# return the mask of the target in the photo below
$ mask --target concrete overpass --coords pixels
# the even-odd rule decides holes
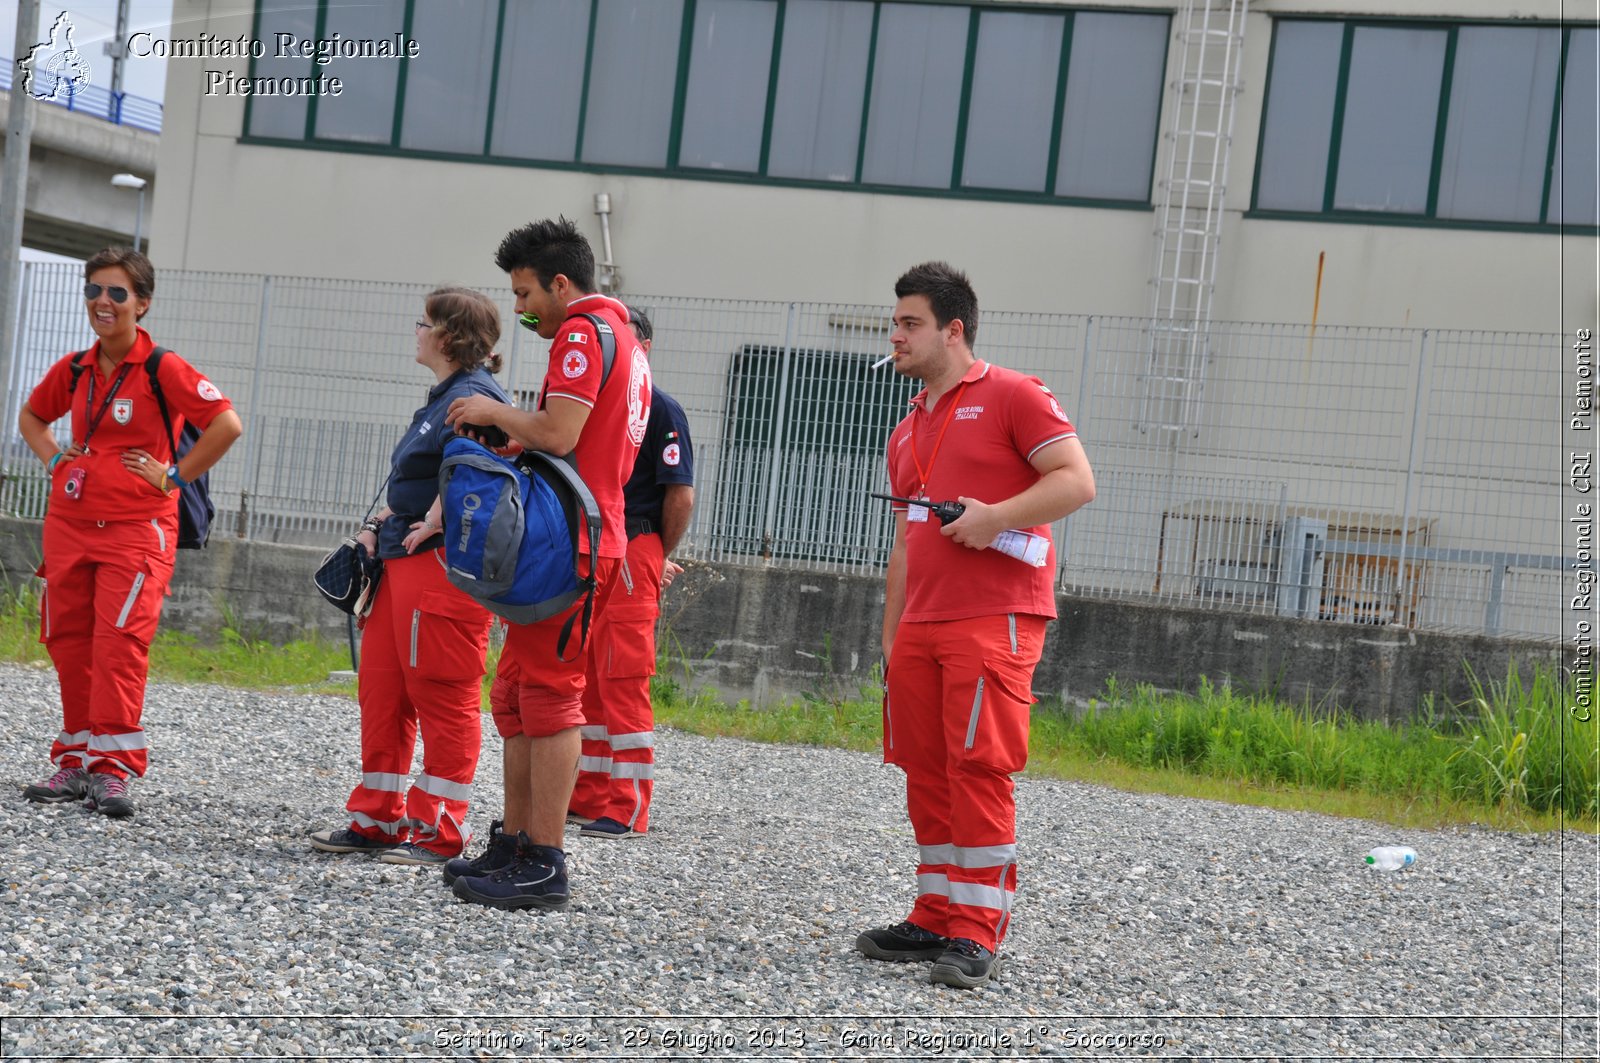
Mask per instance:
[[[159,135],[52,104],[35,101],[36,119],[29,164],[22,242],[26,246],[83,259],[108,244],[132,244],[140,193],[110,185],[112,175],[123,172],[136,174],[151,183],[145,190],[144,235],[148,241]],[[0,113],[9,105],[9,91],[0,91]]]

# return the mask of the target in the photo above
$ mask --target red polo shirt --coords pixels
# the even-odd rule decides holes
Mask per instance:
[[[887,452],[893,494],[952,502],[962,495],[992,504],[1014,496],[1040,480],[1029,460],[1043,446],[1078,434],[1051,393],[1038,379],[980,361],[930,410],[925,407],[926,389],[912,399],[912,409],[891,433]],[[1057,615],[1053,585],[1056,569],[1053,542],[1046,565],[1036,568],[991,549],[972,550],[941,534],[939,521],[930,514],[927,522],[908,522],[906,537],[907,564],[906,603],[901,619],[907,622],[953,620],[1017,612],[1053,618]],[[1025,530],[1049,537],[1048,524]]]
[[[595,293],[572,302],[553,342],[541,393],[541,404],[553,395],[581,402],[592,408],[574,450],[578,471],[594,496],[603,516],[600,557],[623,558],[627,551],[623,487],[630,476],[647,427],[650,412],[651,378],[648,361],[628,322],[627,310],[621,302]],[[593,325],[579,314],[592,313],[609,323],[616,337],[616,353],[610,378],[601,390],[603,363],[599,338]],[[581,550],[587,554],[587,538],[580,537]]]
[[[49,424],[70,412],[73,441],[88,441],[89,455],[57,464],[48,508],[59,515],[82,520],[131,520],[158,517],[176,510],[176,498],[162,493],[121,464],[122,454],[133,447],[148,452],[169,466],[172,462],[166,428],[151,387],[145,363],[155,344],[141,326],[132,349],[108,377],[99,370],[99,342],[81,359],[89,363],[72,389],[72,354],[56,362],[26,400],[33,413]],[[162,356],[159,368],[161,386],[172,421],[174,440],[188,421],[204,430],[218,414],[234,407],[208,379],[173,351]],[[62,493],[63,478],[71,468],[81,468],[85,474],[81,499],[74,501]],[[128,369],[119,386],[116,382],[125,365]],[[89,422],[99,415],[91,436]],[[94,411],[87,408],[93,391]],[[109,403],[105,399],[115,384]]]

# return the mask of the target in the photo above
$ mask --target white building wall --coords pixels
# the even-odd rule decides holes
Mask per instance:
[[[523,222],[560,213],[575,218],[598,244],[593,195],[611,195],[613,243],[625,290],[676,296],[887,303],[894,278],[914,261],[944,257],[968,270],[987,308],[1141,316],[1149,311],[1155,211],[1090,208],[593,173],[241,144],[244,98],[202,95],[206,69],[248,73],[246,60],[171,60],[150,248],[162,268],[230,270],[427,283],[504,284],[491,255],[501,235]],[[1595,236],[1247,218],[1273,13],[1393,14],[1388,5],[1262,0],[1249,19],[1214,316],[1239,321],[1310,322],[1320,254],[1323,270],[1317,321],[1330,324],[1542,331],[1577,328],[1596,319]],[[177,0],[172,21],[185,35],[250,36],[252,6],[248,0]],[[1408,16],[1559,19],[1557,2],[1494,4],[1458,2],[1411,5]]]

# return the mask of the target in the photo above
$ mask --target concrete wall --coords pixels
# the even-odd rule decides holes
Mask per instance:
[[[1470,696],[1464,662],[1485,680],[1504,678],[1513,659],[1526,674],[1537,663],[1560,664],[1560,646],[1142,605],[1062,596],[1035,679],[1035,694],[1079,701],[1101,694],[1108,675],[1127,685],[1144,681],[1160,688],[1193,691],[1203,677],[1247,691],[1269,691],[1290,702],[1343,707],[1368,718],[1407,719],[1430,691],[1451,704]],[[659,647],[670,673],[686,670],[696,684],[710,684],[729,698],[749,697],[759,705],[805,694],[857,696],[877,664],[883,597],[882,578],[825,575],[763,566],[714,565],[692,561],[667,596]],[[326,550],[218,537],[207,550],[182,552],[163,624],[208,640],[230,621],[249,636],[283,640],[316,628],[335,641],[346,638],[345,617],[317,597],[309,578]],[[0,518],[0,570],[11,585],[25,581],[39,559],[40,523]]]
[[[161,267],[501,287],[490,253],[503,232],[534,217],[565,213],[598,239],[592,196],[605,191],[613,201],[612,234],[624,291],[657,295],[887,304],[893,279],[910,263],[945,257],[968,270],[987,309],[1129,315],[1148,314],[1157,212],[786,187],[768,184],[595,173],[242,144],[244,98],[205,94],[207,69],[247,74],[246,61],[174,59],[169,67],[152,247]],[[1323,324],[1545,331],[1594,323],[1593,237],[1247,218],[1274,14],[1390,14],[1383,3],[1261,0],[1249,16],[1224,218],[1215,312],[1218,320],[1300,322],[1311,320],[1319,253],[1326,252],[1319,317]],[[176,0],[172,19],[186,37],[205,31],[224,39],[252,33],[250,0]],[[1414,16],[1559,20],[1561,7],[1551,0],[1528,4],[1428,0],[1407,9]],[[1163,137],[1151,192],[1159,200],[1167,139]],[[1180,49],[1173,47],[1166,82],[1176,77]],[[1163,132],[1175,101],[1170,88],[1164,100]],[[1170,9],[1150,0],[1115,5]]]
[[[49,104],[35,104],[35,124],[30,153],[25,209],[24,244],[43,250],[85,258],[110,243],[131,243],[137,220],[139,192],[110,186],[111,175],[129,171],[153,182],[145,191],[144,235],[149,236],[159,137],[155,134]],[[10,92],[0,91],[0,111],[9,106]]]

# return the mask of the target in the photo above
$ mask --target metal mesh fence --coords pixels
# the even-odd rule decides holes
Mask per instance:
[[[979,356],[1042,378],[1076,422],[1097,474],[1098,500],[1057,527],[1061,587],[1074,593],[1342,622],[1560,639],[1561,481],[1559,335],[1214,323],[1184,361],[1170,358],[1172,321],[985,311],[974,346]],[[754,561],[836,572],[881,571],[894,533],[888,505],[869,496],[888,487],[882,450],[915,387],[875,362],[888,352],[888,307],[628,296],[655,324],[655,381],[683,404],[691,423],[697,467],[697,507],[682,552],[713,561]],[[412,357],[425,286],[165,271],[146,324],[158,341],[195,361],[232,398],[246,423],[245,440],[212,473],[219,533],[301,543],[328,543],[358,520],[385,477],[391,451],[431,383]],[[81,273],[73,266],[26,265],[22,334],[8,393],[7,428],[27,392],[55,359],[92,341],[81,303]],[[520,406],[532,407],[543,375],[545,343],[513,324],[502,334],[503,382]],[[47,492],[37,465],[8,429],[0,506],[15,514],[41,516]],[[511,323],[511,294],[489,292]]]

